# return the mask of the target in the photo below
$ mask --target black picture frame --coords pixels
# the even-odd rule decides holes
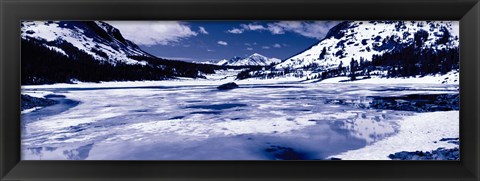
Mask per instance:
[[[118,0],[0,0],[0,123],[0,180],[148,180],[152,179],[163,180],[458,180],[467,181],[480,179],[479,139],[480,89],[480,5],[479,0],[294,0]],[[20,161],[20,20],[460,20],[460,51],[461,69],[460,84],[461,102],[460,117],[461,161]]]

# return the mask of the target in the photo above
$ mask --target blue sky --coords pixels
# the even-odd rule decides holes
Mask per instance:
[[[119,29],[125,38],[129,39],[138,45],[144,50],[159,57],[190,61],[217,61],[223,59],[229,59],[235,56],[245,57],[254,53],[259,53],[265,56],[285,59],[302,51],[321,40],[326,34],[330,28],[339,23],[334,21],[108,21],[108,23]]]

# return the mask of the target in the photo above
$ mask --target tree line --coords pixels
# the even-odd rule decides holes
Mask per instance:
[[[350,80],[356,80],[359,75],[368,78],[373,75],[385,76],[389,78],[400,77],[422,76],[434,74],[444,74],[450,71],[459,69],[459,48],[439,49],[417,49],[415,43],[401,49],[379,55],[374,55],[370,61],[363,58],[356,59],[352,58],[349,63],[350,64],[344,65],[342,61],[338,66],[334,68],[324,69],[320,70],[319,66],[315,63],[305,66],[298,70],[292,69],[287,67],[281,70],[277,70],[272,67],[270,67],[269,71],[263,71],[259,69],[248,69],[243,71],[238,74],[237,79],[244,79],[252,77],[256,77],[271,78],[291,74],[297,77],[303,77],[304,75],[302,70],[309,70],[318,71],[315,75],[307,78],[307,80],[312,79],[319,79],[321,80],[334,77],[342,76],[346,76],[350,77]]]
[[[52,42],[43,42],[39,40],[32,40],[22,39],[21,44],[21,64],[22,68],[21,75],[22,85],[37,84],[70,83],[74,80],[88,82],[111,81],[127,81],[150,80],[161,80],[178,77],[204,78],[203,74],[209,74],[214,73],[215,69],[220,69],[217,65],[197,64],[180,61],[169,60],[152,57],[130,57],[130,58],[149,63],[145,65],[135,64],[127,64],[120,62],[113,64],[107,61],[100,61],[95,59],[90,55],[67,42],[55,42],[67,55],[50,49],[44,45]],[[99,53],[98,55],[104,57],[108,55]]]

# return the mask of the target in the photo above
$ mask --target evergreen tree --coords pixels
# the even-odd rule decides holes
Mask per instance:
[[[319,56],[319,59],[324,59],[324,58],[326,54],[326,48],[325,46]]]
[[[356,80],[356,72],[358,65],[357,61],[356,61],[352,58],[351,62],[350,63],[350,80],[352,81]]]

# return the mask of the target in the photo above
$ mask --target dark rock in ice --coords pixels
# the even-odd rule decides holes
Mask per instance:
[[[379,97],[375,96],[369,105],[370,108],[379,109],[397,110],[406,111],[425,112],[446,111],[455,110],[459,110],[459,94],[413,94],[409,95],[394,97]]]
[[[458,147],[450,149],[440,148],[436,150],[424,152],[420,151],[410,152],[404,151],[391,154],[388,157],[393,160],[459,160],[460,155]]]
[[[228,82],[230,83],[223,84],[217,87],[217,89],[222,90],[227,90],[234,89],[239,87],[236,83],[232,82]]]
[[[36,107],[44,107],[56,104],[57,102],[57,101],[49,99],[33,97],[28,95],[23,95],[22,93],[21,98],[21,109],[22,111],[28,109],[30,109]]]

